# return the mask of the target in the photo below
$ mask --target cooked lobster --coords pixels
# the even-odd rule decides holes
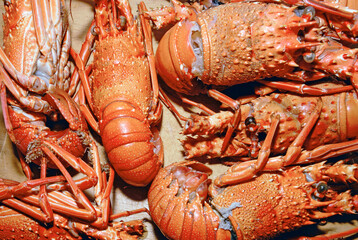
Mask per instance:
[[[77,200],[87,211],[86,220],[93,221],[97,218],[96,210],[82,191],[93,186],[97,183],[98,176],[96,171],[81,159],[84,155],[87,148],[90,149],[90,158],[99,162],[94,141],[88,135],[87,123],[74,99],[78,97],[74,94],[69,95],[70,85],[70,67],[69,54],[72,50],[66,9],[64,1],[32,0],[16,1],[4,1],[5,7],[3,35],[4,48],[0,50],[0,60],[2,64],[0,68],[1,84],[1,102],[5,125],[8,134],[18,150],[20,159],[26,176],[30,180],[34,177],[28,164],[32,162],[41,166],[40,179],[52,183],[51,177],[47,177],[47,168],[59,168],[67,183]],[[53,213],[47,196],[46,183],[42,183],[38,200],[45,215],[41,221],[48,222],[53,221]],[[65,167],[70,166],[87,176],[75,182]],[[21,156],[25,154],[25,161]]]
[[[188,6],[173,0],[174,8],[164,8],[144,13],[159,27],[166,25],[169,21],[180,20],[163,37],[160,41],[156,53],[156,64],[158,72],[168,86],[179,92],[191,95],[202,93],[206,93],[208,88],[221,88],[251,81],[258,81],[271,87],[303,93],[318,95],[326,94],[333,90],[313,88],[302,83],[309,81],[317,80],[328,76],[335,76],[344,80],[350,80],[353,86],[357,89],[357,65],[356,61],[357,51],[357,11],[339,6],[331,1],[318,1],[314,0],[296,1],[282,1],[259,0],[255,1],[244,1],[228,3],[204,10],[198,5]],[[262,80],[270,77],[278,77],[293,80]],[[341,91],[345,89],[335,89]]]
[[[260,97],[245,97],[237,101],[232,100],[233,104],[237,102],[237,111],[224,110],[217,113],[213,112],[209,116],[193,114],[185,123],[183,132],[187,137],[181,141],[188,158],[200,157],[211,158],[238,157],[242,160],[249,158],[258,160],[253,165],[247,166],[237,176],[237,181],[250,178],[263,169],[270,157],[276,156],[276,164],[282,168],[291,164],[314,162],[345,153],[357,151],[357,143],[358,129],[356,123],[356,114],[358,105],[356,91],[351,91],[318,97],[312,96],[306,97],[290,93],[274,93]],[[336,88],[337,84],[330,82],[314,86],[325,88]],[[238,122],[233,124],[233,120],[238,112],[240,116]],[[226,133],[230,131],[233,134],[232,138]],[[223,132],[226,132],[224,137]]]
[[[140,28],[131,12],[131,8],[128,1],[124,0],[109,1],[105,0],[95,1],[95,23],[89,32],[93,35],[88,37],[83,46],[83,50],[90,51],[94,38],[94,53],[90,76],[82,75],[83,81],[87,87],[85,91],[90,108],[98,121],[100,135],[109,160],[118,174],[125,182],[137,186],[146,186],[151,182],[163,164],[163,148],[159,133],[155,126],[161,118],[162,108],[158,98],[158,86],[154,63],[154,56],[151,44],[151,31],[148,20],[142,19]],[[79,73],[85,73],[84,65],[79,69]],[[146,10],[144,5],[140,5],[140,11]],[[84,63],[88,60],[88,56],[81,59]],[[91,115],[86,118],[91,119]]]
[[[313,224],[325,218],[342,213],[357,214],[358,204],[356,192],[358,172],[356,164],[349,163],[342,160],[334,164],[320,163],[305,167],[296,166],[279,173],[264,173],[251,181],[221,188],[212,184],[208,177],[212,170],[202,163],[190,161],[175,163],[162,169],[153,182],[148,194],[149,207],[152,218],[164,235],[171,239],[267,239],[275,237],[284,232],[291,231],[305,225]],[[334,239],[356,233],[358,229],[356,228],[345,232],[313,239]]]

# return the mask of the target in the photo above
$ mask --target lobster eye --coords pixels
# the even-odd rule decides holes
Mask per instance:
[[[245,125],[248,126],[252,125],[256,125],[256,121],[254,117],[250,116],[251,117],[247,117],[245,120]]]
[[[4,5],[6,6],[10,6],[11,4],[11,0],[4,0]]]
[[[314,60],[316,56],[315,53],[311,52],[312,53],[304,54],[303,57],[304,61],[308,63],[312,63]]]
[[[323,193],[327,192],[328,188],[328,185],[324,182],[320,182],[318,183],[316,189],[317,187],[317,192],[321,194],[325,194]]]
[[[312,20],[315,16],[316,15],[315,10],[312,6],[309,6],[307,7],[303,10],[302,15],[306,15],[310,16],[310,19],[308,20]]]
[[[297,36],[297,40],[300,42],[304,41],[305,37],[305,34],[303,30],[299,30]]]
[[[127,19],[123,16],[118,17],[120,18],[120,27],[123,28],[125,27],[127,23]]]
[[[305,15],[310,17],[309,20],[312,20],[315,16],[316,15],[315,8],[311,6],[306,7],[300,6],[298,6],[295,10],[294,8],[294,13],[299,17],[303,17]]]
[[[294,10],[294,12],[298,17],[302,17],[303,12],[305,8],[306,7],[301,6],[297,6]]]
[[[96,25],[94,25],[90,28],[92,29],[90,30],[92,35],[95,36],[97,36],[98,35],[96,27]]]

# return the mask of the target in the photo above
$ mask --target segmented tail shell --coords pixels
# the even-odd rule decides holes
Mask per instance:
[[[102,119],[100,122],[100,132],[105,150],[111,163],[119,176],[128,183],[135,186],[145,186],[153,180],[162,165],[163,153],[162,143],[158,133],[155,129],[151,129],[149,124],[145,116],[142,112],[140,108],[129,102],[125,101],[114,101],[105,107],[102,113]]]
[[[206,197],[208,184],[211,182],[206,178],[211,174],[211,170],[202,164],[193,162],[184,162],[180,163],[175,163],[160,170],[157,176],[151,186],[148,195],[148,202],[152,218],[164,235],[171,239],[196,239],[200,240],[209,239],[216,239],[216,233],[219,223],[219,218],[212,209],[206,202],[201,203]]]

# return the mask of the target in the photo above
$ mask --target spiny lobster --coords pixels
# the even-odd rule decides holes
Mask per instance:
[[[40,220],[48,223],[53,221],[53,211],[47,195],[46,183],[53,183],[53,178],[47,176],[47,168],[58,168],[67,182],[66,186],[72,191],[80,206],[84,208],[86,213],[82,214],[65,210],[66,214],[73,215],[87,221],[95,221],[97,217],[97,212],[82,190],[92,187],[97,183],[99,171],[91,167],[81,159],[88,147],[95,166],[100,164],[96,146],[93,140],[88,135],[87,123],[74,99],[80,98],[81,86],[71,86],[69,53],[74,52],[72,48],[65,4],[63,0],[54,1],[42,0],[31,0],[21,1],[15,0],[13,1],[4,1],[5,7],[3,35],[4,48],[0,50],[1,97],[2,110],[6,129],[12,142],[16,145],[24,172],[29,181],[34,177],[28,164],[30,162],[41,165],[40,180],[44,181],[40,187],[38,201],[44,214]],[[65,168],[69,166],[86,175],[84,178],[75,181]],[[77,95],[69,94],[71,87],[79,90]],[[64,124],[59,130],[52,126],[51,121],[57,127]],[[16,209],[23,208],[19,203]],[[25,154],[26,161],[22,158]]]
[[[191,95],[202,93],[206,93],[208,88],[221,88],[251,81],[258,81],[268,86],[281,89],[314,95],[328,94],[332,91],[344,91],[344,89],[331,90],[314,88],[302,83],[309,81],[317,80],[328,76],[335,76],[344,80],[350,80],[356,90],[358,85],[356,56],[357,52],[357,11],[342,7],[327,1],[306,0],[302,1],[279,1],[265,0],[232,2],[204,10],[199,5],[188,6],[173,0],[174,8],[162,8],[155,11],[146,12],[145,16],[153,20],[154,24],[159,28],[170,22],[180,20],[160,40],[156,53],[156,64],[158,72],[168,86],[179,92]],[[263,78],[278,77],[294,81],[276,80],[263,80]]]
[[[317,221],[341,213],[357,214],[358,208],[358,195],[351,189],[356,191],[358,172],[357,164],[352,164],[341,160],[334,164],[320,163],[304,167],[290,167],[285,171],[278,173],[264,173],[250,181],[231,186],[219,187],[213,184],[208,177],[213,171],[202,163],[191,161],[175,163],[162,169],[153,182],[148,194],[149,209],[153,219],[165,236],[171,239],[270,239],[282,233],[293,230],[305,225],[313,224]],[[358,229],[356,228],[348,231],[331,235],[318,236],[312,239],[334,239],[356,233]]]
[[[249,179],[264,168],[270,157],[275,156],[275,163],[277,168],[283,168],[292,164],[305,163],[311,163],[357,150],[358,127],[356,123],[356,117],[358,104],[356,91],[351,91],[318,97],[312,96],[306,97],[290,93],[274,93],[260,97],[244,97],[237,101],[232,100],[229,104],[238,106],[235,112],[230,111],[210,112],[209,116],[193,114],[188,119],[184,125],[183,134],[188,135],[194,135],[181,141],[188,158],[201,157],[211,158],[238,157],[243,160],[247,157],[258,160],[250,166],[244,165],[241,172],[236,173],[237,182]],[[343,86],[337,83],[329,82],[314,86],[328,89]],[[239,114],[239,122],[233,123],[235,114]],[[220,135],[226,131],[225,136]],[[233,135],[233,138],[227,137]]]
[[[162,107],[158,99],[158,86],[154,63],[154,55],[151,44],[151,30],[148,21],[143,18],[139,27],[131,12],[131,8],[128,1],[124,0],[109,1],[105,0],[95,1],[95,18],[94,23],[82,48],[83,52],[89,52],[94,43],[94,53],[90,76],[88,78],[83,64],[79,72],[85,85],[85,91],[90,108],[99,122],[97,128],[95,120],[91,119],[90,113],[86,115],[90,122],[94,122],[94,128],[98,130],[109,160],[120,177],[126,182],[135,186],[146,186],[151,182],[163,164],[163,149],[161,139],[155,125],[159,122],[162,112]],[[89,57],[89,53],[86,57],[84,54],[82,60],[85,64]],[[141,12],[146,10],[144,4],[139,6]]]

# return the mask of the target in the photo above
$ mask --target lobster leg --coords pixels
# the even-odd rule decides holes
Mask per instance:
[[[158,100],[159,96],[159,88],[157,75],[155,65],[155,56],[153,51],[152,40],[152,31],[148,19],[144,18],[143,13],[147,11],[146,5],[142,2],[138,5],[141,22],[142,30],[144,37],[144,41],[146,48],[147,57],[149,64],[150,70],[151,80],[153,95],[153,100],[152,106],[154,106],[154,110],[152,110],[152,117],[149,117],[149,121],[152,122],[156,123],[161,118],[162,110],[162,106]]]
[[[34,177],[32,177],[32,172],[29,165],[26,162],[23,155],[19,150],[17,147],[16,150],[18,154],[19,160],[24,173],[28,180],[30,180]]]
[[[81,223],[74,220],[65,218],[55,213],[54,216],[54,226],[60,227],[61,225],[65,229],[71,229],[74,231],[73,234],[78,231],[84,233],[90,236],[96,237],[96,239],[122,239],[119,235],[123,237],[121,231],[127,231],[132,234],[137,234],[141,235],[143,232],[143,227],[141,221],[133,222],[132,227],[122,222],[114,222],[109,225],[106,225],[102,228],[98,228],[94,223],[88,224]],[[51,206],[55,209],[61,209],[57,212],[59,212],[76,219],[80,218],[85,219],[82,214],[85,214],[79,210],[76,203],[72,197],[67,196],[63,193],[59,192],[53,192],[59,195],[59,198],[63,201],[57,201],[57,203],[51,195],[50,198]],[[42,222],[46,222],[46,217],[40,209],[34,206],[29,205],[17,199],[11,198],[13,199],[7,199],[2,201],[2,203],[35,219]],[[36,204],[36,195],[31,195],[26,198],[33,198]],[[70,221],[71,223],[68,227],[67,225]]]
[[[61,182],[65,180],[66,179],[62,176],[56,176],[52,177],[49,177],[40,179],[30,180],[25,181],[21,183],[20,183],[13,181],[4,179],[0,179],[1,190],[0,194],[0,198],[1,200],[13,197],[13,196],[20,195],[28,194],[32,193],[36,187],[43,185],[49,184],[50,183]]]
[[[95,38],[94,34],[95,20],[93,20],[88,31],[87,32],[86,37],[84,43],[83,43],[79,54],[78,57],[74,56],[75,64],[76,62],[76,67],[73,72],[71,76],[69,92],[69,95],[73,95],[76,91],[76,87],[78,84],[79,79],[81,79],[83,85],[85,89],[85,93],[90,95],[86,95],[88,101],[92,99],[91,95],[90,86],[88,85],[84,85],[85,84],[89,84],[89,82],[90,81],[86,80],[87,76],[89,75],[84,72],[85,71],[84,67],[88,61],[91,54],[91,50],[94,44],[94,40]],[[78,54],[73,54],[71,53],[72,56]],[[91,106],[92,108],[92,104],[88,104]],[[82,62],[78,62],[77,59],[80,61]]]
[[[92,97],[90,89],[90,85],[88,77],[92,67],[88,67],[85,71],[85,62],[87,62],[89,57],[89,53],[88,47],[93,45],[94,37],[90,38],[92,37],[88,36],[93,34],[89,31],[85,42],[82,47],[80,54],[77,54],[71,47],[70,51],[73,58],[76,64],[76,72],[74,72],[73,76],[76,76],[71,78],[71,82],[78,82],[78,79],[81,79],[81,84],[78,91],[74,97],[76,102],[80,107],[82,113],[87,121],[94,131],[99,132],[99,128],[98,123],[91,112],[93,109]],[[88,105],[85,103],[87,98]],[[88,106],[89,104],[90,108]]]
[[[32,96],[27,96],[27,92],[22,88],[15,83],[8,75],[3,66],[0,66],[0,72],[1,78],[3,82],[12,94],[18,99],[20,103],[35,111],[46,113],[51,113],[53,110],[51,106],[45,101],[36,97]],[[6,56],[2,49],[0,49],[0,61],[4,64],[2,59],[2,55],[3,53],[6,58]]]
[[[47,226],[12,209],[2,205],[0,214],[0,222],[2,226],[4,226],[0,234],[1,239],[48,239],[65,239],[72,240],[86,238],[105,240],[136,239],[143,234],[143,223],[140,221],[122,222],[114,222],[105,229],[101,230],[93,227],[88,224],[67,218],[57,214],[54,215],[54,224]],[[34,209],[34,213],[41,213],[40,209]]]
[[[338,233],[330,234],[319,235],[314,237],[301,237],[297,239],[299,240],[327,240],[342,239],[351,235],[358,233],[358,227],[352,229]]]
[[[305,94],[315,96],[329,95],[342,92],[346,92],[352,90],[354,86],[343,86],[335,88],[320,88],[309,86],[305,84],[298,84],[293,82],[287,81],[275,81],[257,80],[257,82],[259,82],[269,87],[270,87],[291,92],[298,93],[303,95]]]
[[[59,167],[62,172],[67,180],[75,195],[83,205],[89,211],[93,221],[96,217],[95,212],[91,204],[87,198],[79,188],[62,164],[55,156],[50,150],[54,151],[70,164],[72,167],[88,176],[85,180],[79,180],[83,188],[88,188],[94,185],[97,180],[97,176],[93,169],[88,166],[82,159],[74,157],[74,156],[63,149],[45,140],[43,140],[38,143],[34,141],[30,148],[28,156],[31,155],[31,149],[38,149],[36,145],[40,145],[40,149],[48,156],[57,167]],[[70,123],[70,127],[72,127],[75,129],[81,129],[76,126],[77,123],[71,119],[72,117],[76,118],[77,116],[73,116],[76,112],[76,107],[71,105],[71,99],[66,97],[66,95],[56,94],[52,94],[52,97],[58,101],[58,106],[60,107],[64,105],[64,103],[68,103],[68,105],[63,107],[64,111],[70,110],[71,114],[64,114]],[[3,108],[5,103],[4,113],[5,123],[7,127],[8,131],[11,137],[12,127],[11,122],[9,118],[7,105],[6,104],[6,98],[4,88],[3,89],[2,94],[2,98]],[[51,215],[50,210],[49,204],[47,200],[47,195],[43,186],[40,193],[42,201],[40,199],[41,207],[47,214]],[[41,167],[41,177],[45,179],[45,172],[47,167],[45,166],[43,160]],[[60,99],[65,96],[62,100]],[[92,145],[94,144],[92,141]]]
[[[3,200],[2,203],[8,206],[36,219],[43,222],[48,223],[52,221],[53,221],[53,216],[52,218],[39,209],[30,205],[25,204],[19,200],[15,199],[5,199],[7,200]]]
[[[331,144],[324,145],[310,151],[303,151],[297,158],[294,163],[297,164],[308,164],[320,162],[327,159],[335,157],[352,152],[357,151],[358,149],[358,140],[352,140],[346,142]],[[251,168],[252,165],[255,165],[257,160],[252,160],[245,162],[234,164],[229,170],[226,174],[221,176],[214,181],[217,186],[231,185],[234,178],[236,180],[238,175],[241,176],[243,171],[248,171],[245,169]],[[262,171],[279,171],[285,166],[283,158],[286,156],[270,157]]]
[[[48,216],[48,222],[54,221],[53,220],[53,212],[50,206],[45,185],[41,185],[38,197],[39,197],[39,202],[41,210],[43,211],[46,216]],[[47,159],[44,157],[42,157],[41,160],[41,174],[40,179],[44,179],[46,178],[47,166]]]
[[[229,144],[231,138],[234,131],[238,126],[240,122],[241,118],[241,113],[240,104],[239,102],[232,99],[216,90],[209,90],[208,92],[209,96],[210,96],[219,101],[227,105],[232,108],[235,112],[233,117],[230,123],[229,123],[227,131],[221,148],[221,152],[225,152]]]
[[[225,179],[219,178],[215,183],[219,185],[234,184],[251,179],[259,172],[263,170],[269,159],[270,151],[271,146],[275,132],[279,122],[279,118],[275,118],[276,121],[272,121],[270,129],[267,135],[263,145],[259,152],[258,159],[248,166],[244,168],[240,167],[240,171],[236,171],[230,176],[226,175]],[[304,142],[314,126],[320,115],[321,110],[322,106],[322,102],[320,100],[319,103],[315,110],[307,121],[303,129],[302,130],[287,150],[286,155],[282,158],[281,165],[278,169],[282,169],[282,167],[290,165],[298,159],[302,151],[302,146]]]
[[[40,195],[42,194],[47,203],[36,200],[35,195],[22,197],[19,194],[27,195],[32,193],[36,193],[36,191],[33,187],[40,184],[47,183],[51,183],[60,180],[64,180],[69,174],[63,171],[64,176],[48,178],[47,182],[43,179],[35,180],[31,180],[29,186],[22,184],[14,183],[15,187],[7,188],[7,195],[3,197],[12,197],[15,192],[22,201],[27,202],[33,205],[39,206],[44,210],[45,214],[41,214],[35,213],[34,217],[39,220],[43,220],[47,216],[54,210],[58,213],[64,214],[71,217],[80,218],[89,221],[93,221],[95,214],[87,209],[78,209],[78,203],[74,200],[78,199],[80,204],[85,206],[89,204],[93,206],[89,203],[85,203],[87,198],[81,196],[82,191],[76,190],[77,185],[68,177],[69,186],[74,185],[73,191],[75,197],[69,197],[57,191],[53,192],[53,190],[59,189],[63,189],[63,187],[50,185],[44,189],[40,188]],[[105,184],[103,178],[104,172],[102,172],[97,149],[95,146],[94,150],[94,168],[96,172],[96,176],[99,176],[99,180],[95,187],[96,200],[102,212],[96,215],[102,216],[94,222],[90,224],[93,226],[101,229],[108,227],[108,223],[110,218],[110,201],[109,197],[113,185],[114,175],[114,170],[110,168],[110,180],[109,184]],[[27,208],[25,203],[19,201],[16,209],[27,214],[31,214],[23,210]],[[41,174],[45,175],[45,165],[41,165],[42,169]],[[45,222],[51,222],[54,218],[47,217]],[[49,190],[50,192],[47,201],[47,194],[44,190]],[[59,166],[59,170],[66,171],[63,167]],[[14,201],[5,202],[5,204],[11,203]],[[58,160],[52,158],[56,163]],[[28,190],[25,194],[24,190]],[[15,205],[8,205],[13,207]]]
[[[47,198],[47,194],[45,190],[46,188],[45,184],[50,184],[56,182],[63,181],[66,179],[62,176],[55,176],[53,177],[48,177],[35,180],[30,180],[20,183],[11,180],[1,179],[2,186],[2,190],[1,197],[3,203],[20,211],[41,221],[48,223],[54,221],[53,216],[52,207],[49,202],[53,201],[51,195],[49,200]],[[24,196],[31,194],[35,197],[36,192],[39,191],[34,187],[40,186],[39,194],[40,200],[33,198],[33,202],[37,205],[41,207],[42,211],[36,210],[38,209],[21,201],[13,198],[14,195],[21,199]],[[82,215],[74,214],[73,216],[78,217]],[[71,209],[77,209],[77,205]],[[64,203],[62,204],[66,205],[69,203]],[[58,210],[58,208],[55,209]]]
[[[151,19],[157,29],[159,29],[163,28],[168,25],[185,19],[194,20],[196,19],[196,12],[200,9],[193,7],[189,7],[186,5],[177,0],[172,0],[173,7],[162,7],[156,10],[142,12],[142,15],[148,19]]]

